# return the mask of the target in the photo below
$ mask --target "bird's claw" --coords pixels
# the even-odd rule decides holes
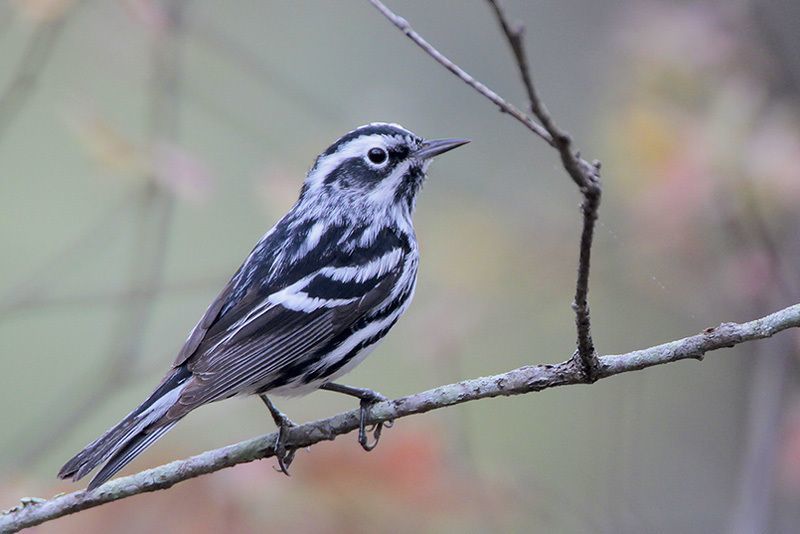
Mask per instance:
[[[384,426],[387,428],[392,427],[393,421],[380,422],[373,424],[367,430],[367,422],[370,417],[370,409],[374,404],[388,400],[388,398],[372,390],[365,388],[359,388],[331,382],[321,385],[320,389],[336,392],[355,397],[360,399],[359,425],[358,442],[364,450],[369,452],[377,446]],[[368,432],[372,432],[374,441],[372,444],[369,443]]]
[[[281,422],[274,446],[274,450],[275,456],[278,461],[278,467],[273,466],[274,470],[281,472],[287,476],[290,476],[288,469],[294,459],[296,451],[295,449],[286,449],[285,443],[289,430],[294,426],[296,426],[292,421],[285,417]]]
[[[278,429],[278,433],[274,445],[274,454],[278,461],[278,467],[273,467],[287,476],[290,476],[288,469],[294,459],[296,450],[294,449],[287,449],[285,445],[289,430],[297,425],[273,405],[267,396],[262,394],[260,397],[268,409]]]
[[[379,402],[388,400],[385,396],[372,391],[373,395],[368,398],[362,398],[360,402],[360,415],[358,441],[362,448],[368,452],[373,450],[378,444],[384,426],[389,428],[393,425],[393,421],[379,422],[372,425],[368,428],[366,423],[369,418],[369,413],[371,406]],[[370,444],[368,434],[370,431],[373,435],[374,442]]]

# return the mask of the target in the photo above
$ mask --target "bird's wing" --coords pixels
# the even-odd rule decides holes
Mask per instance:
[[[382,258],[384,265],[372,268],[368,265],[321,269],[278,291],[263,295],[255,287],[248,292],[236,307],[225,315],[226,328],[220,330],[214,323],[186,363],[193,376],[181,393],[175,405],[167,414],[164,422],[181,417],[199,405],[241,393],[250,393],[262,388],[279,387],[303,376],[310,381],[315,377],[327,376],[326,369],[369,343],[371,337],[383,335],[394,323],[399,315],[402,303],[408,298],[413,285],[400,283],[406,267],[399,250]],[[338,357],[326,360],[324,356],[335,350]]]
[[[208,307],[199,321],[190,333],[187,339],[177,355],[173,363],[173,367],[177,367],[183,364],[194,354],[212,326],[218,319],[222,309],[229,300],[234,284],[234,279],[231,279],[220,292]]]
[[[187,339],[174,360],[173,367],[181,366],[194,356],[201,344],[214,330],[224,326],[227,320],[235,317],[237,313],[229,313],[233,310],[247,306],[248,300],[253,298],[249,291],[245,291],[251,277],[263,278],[269,274],[264,272],[274,263],[280,240],[286,232],[280,222],[262,237],[233,276],[208,307],[199,321],[190,333]]]

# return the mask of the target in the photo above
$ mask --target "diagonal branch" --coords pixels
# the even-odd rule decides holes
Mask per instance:
[[[463,69],[448,58],[429,43],[411,27],[408,21],[394,13],[378,0],[369,0],[382,14],[417,45],[439,63],[467,84],[499,107],[501,111],[510,115],[549,144],[555,146],[553,139],[548,131],[529,117],[523,112],[493,91],[487,86],[473,77]]]
[[[533,81],[524,45],[524,37],[525,27],[520,23],[512,25],[497,0],[487,0],[492,8],[512,51],[529,100],[529,104],[532,114],[536,117],[552,139],[551,145],[558,150],[562,159],[562,163],[570,176],[581,190],[599,187],[596,165],[591,164],[581,158],[572,146],[572,140],[568,133],[557,126],[540,97]]]
[[[413,29],[408,21],[393,12],[379,0],[369,0],[384,16],[435,60],[507,113],[519,121],[557,150],[564,168],[578,187],[583,197],[581,208],[583,222],[579,248],[576,289],[572,307],[576,315],[577,341],[577,355],[590,382],[597,378],[598,366],[597,356],[591,334],[588,295],[591,252],[597,215],[601,199],[600,162],[590,163],[583,159],[575,149],[569,134],[557,126],[540,98],[533,82],[524,46],[524,27],[520,24],[512,26],[497,0],[487,0],[492,8],[513,53],[528,96],[531,112],[539,123],[530,118],[442,54]]]
[[[180,482],[239,464],[274,456],[274,446],[277,435],[273,433],[214,450],[125,477],[115,479],[92,491],[77,491],[48,500],[28,499],[21,505],[0,515],[0,532],[10,533],[70,514],[135,495],[168,488]],[[527,394],[559,386],[587,383],[588,379],[580,365],[572,359],[553,365],[524,366],[501,374],[473,379],[442,386],[423,392],[377,404],[370,411],[370,424],[389,421],[479,399]],[[704,353],[754,340],[768,338],[784,330],[800,327],[800,303],[747,323],[725,323],[693,336],[620,355],[609,355],[598,358],[597,378],[603,378],[685,359],[702,359]],[[293,449],[306,447],[354,431],[359,424],[358,409],[291,428],[284,446]]]

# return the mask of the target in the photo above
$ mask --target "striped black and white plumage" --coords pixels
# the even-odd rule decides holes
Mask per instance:
[[[278,223],[264,235],[191,332],[166,376],[148,399],[116,425],[65,464],[58,476],[78,480],[100,464],[105,464],[88,487],[93,488],[106,481],[195,408],[227,397],[256,394],[301,395],[326,385],[356,366],[382,339],[408,307],[415,289],[419,253],[412,224],[415,200],[432,157],[468,142],[456,139],[426,141],[397,124],[373,123],[349,132],[320,155],[306,177],[298,201]]]

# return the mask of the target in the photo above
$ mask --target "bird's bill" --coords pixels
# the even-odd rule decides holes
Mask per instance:
[[[426,160],[434,157],[466,144],[470,142],[470,139],[450,138],[442,139],[427,140],[422,143],[421,147],[414,152],[413,155],[417,160]]]

